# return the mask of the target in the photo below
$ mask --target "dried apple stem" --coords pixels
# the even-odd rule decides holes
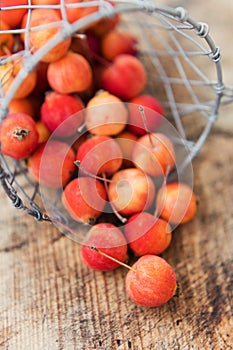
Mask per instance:
[[[101,255],[117,263],[122,266],[123,266],[128,269],[134,272],[135,272],[137,271],[130,266],[125,263],[120,261],[113,257],[105,253],[97,248],[93,246],[91,246],[91,249],[94,250]]]

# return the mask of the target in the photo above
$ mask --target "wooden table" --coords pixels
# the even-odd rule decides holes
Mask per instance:
[[[194,187],[199,199],[198,215],[192,222],[181,227],[174,233],[172,244],[163,256],[175,267],[180,287],[180,295],[174,298],[165,305],[159,308],[147,309],[135,305],[127,298],[124,285],[125,269],[121,268],[109,273],[98,273],[91,271],[81,263],[79,255],[79,246],[59,233],[52,224],[38,223],[20,211],[13,208],[0,188],[0,342],[0,348],[6,350],[79,350],[100,349],[169,350],[207,349],[222,350],[233,349],[232,289],[233,215],[233,121],[232,114],[233,106],[221,107],[221,114],[201,153],[193,164],[195,179]],[[232,38],[233,4],[228,0],[210,0],[203,5],[203,0],[174,2],[187,8],[192,16],[210,23],[212,35],[222,48],[224,70],[226,84],[233,84],[232,52]]]

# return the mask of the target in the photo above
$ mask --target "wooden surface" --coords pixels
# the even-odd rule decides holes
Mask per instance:
[[[233,349],[232,289],[233,221],[233,129],[232,106],[222,107],[219,119],[198,158],[194,161],[195,189],[199,199],[198,214],[194,221],[181,227],[174,234],[172,244],[163,256],[175,267],[180,287],[180,294],[161,308],[147,309],[136,306],[127,298],[124,288],[124,277],[127,271],[121,268],[111,273],[96,273],[83,266],[79,257],[79,246],[68,238],[60,236],[59,232],[50,224],[40,224],[20,211],[13,208],[0,188],[0,348],[6,350],[78,350],[101,349],[168,350],[209,349],[222,350]],[[209,0],[203,9],[201,0],[192,1],[175,1],[176,5],[180,4],[186,7],[193,16],[210,24],[212,33],[222,48],[225,77],[228,84],[233,84],[232,51],[232,30],[233,14],[232,1],[226,0],[217,1]]]

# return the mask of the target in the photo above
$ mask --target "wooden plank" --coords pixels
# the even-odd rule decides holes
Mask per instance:
[[[100,273],[91,271],[80,262],[78,244],[60,234],[51,224],[39,223],[10,207],[7,202],[2,208],[3,214],[1,218],[1,262],[0,266],[1,282],[1,331],[3,348],[8,349],[130,349],[204,349],[232,349],[232,259],[233,243],[232,239],[233,217],[232,201],[233,195],[232,180],[233,168],[232,133],[223,133],[216,128],[209,139],[198,159],[194,161],[195,181],[195,189],[199,199],[199,207],[198,214],[194,221],[181,227],[174,232],[172,244],[163,256],[176,268],[181,293],[165,305],[156,309],[147,309],[136,306],[126,296],[124,286],[125,268],[120,268],[114,272]],[[5,202],[1,191],[1,203]]]

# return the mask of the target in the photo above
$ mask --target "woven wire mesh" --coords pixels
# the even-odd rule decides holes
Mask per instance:
[[[39,61],[48,51],[62,40],[77,33],[84,33],[90,24],[105,18],[110,18],[116,14],[121,14],[121,26],[138,37],[138,56],[144,63],[147,70],[148,78],[146,90],[159,98],[165,109],[168,120],[174,124],[189,150],[191,159],[195,157],[201,149],[217,117],[221,99],[224,95],[224,85],[222,79],[221,58],[220,51],[210,36],[207,24],[193,20],[184,8],[174,8],[160,6],[152,2],[140,0],[128,1],[121,1],[117,0],[110,2],[105,0],[78,2],[67,4],[62,0],[57,5],[32,5],[30,0],[27,5],[14,8],[27,8],[28,17],[25,28],[8,30],[14,34],[24,34],[24,47],[10,56],[2,56],[0,64],[4,64],[10,60],[18,59],[23,60],[22,68],[6,93],[3,92],[4,77],[1,78],[0,91],[1,119],[7,115],[9,104],[21,83],[30,71],[34,69]],[[15,161],[0,154],[0,180],[4,189],[12,201],[13,205],[24,210],[38,220],[49,220],[41,205],[41,199],[37,184],[30,178],[27,172],[27,166],[25,161]],[[41,30],[42,26],[31,28],[30,23],[31,14],[34,8],[49,8],[60,9],[62,19],[49,25],[59,28],[59,32],[38,51],[32,52],[30,46],[29,34],[31,30]],[[95,11],[73,23],[67,22],[66,9],[70,7],[95,8]],[[6,7],[1,11],[7,11],[11,9]],[[1,34],[9,31],[0,30]],[[48,28],[48,23],[44,28]]]

